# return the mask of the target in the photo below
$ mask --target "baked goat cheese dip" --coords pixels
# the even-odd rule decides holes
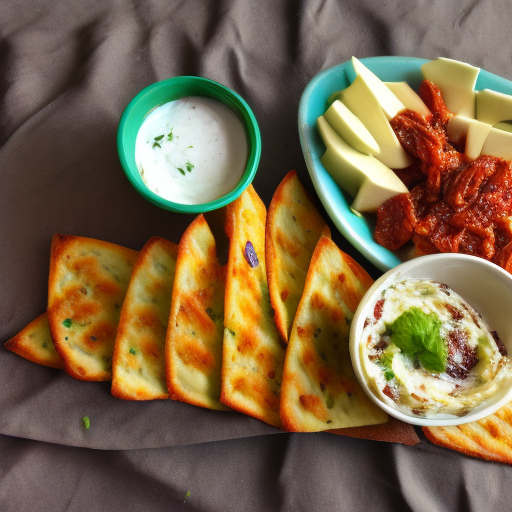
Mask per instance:
[[[195,96],[189,96],[160,105],[148,114],[138,131],[135,146],[135,161],[141,177],[147,187],[162,198],[181,204],[201,204],[220,198],[234,188],[240,180],[244,172],[248,155],[248,143],[244,125],[235,112],[222,102],[211,98]]]
[[[406,278],[393,284],[384,290],[374,306],[372,314],[365,320],[360,347],[362,365],[371,389],[383,402],[407,414],[422,417],[462,417],[492,396],[504,380],[512,379],[512,366],[505,347],[496,331],[492,331],[478,312],[446,285],[427,279]]]

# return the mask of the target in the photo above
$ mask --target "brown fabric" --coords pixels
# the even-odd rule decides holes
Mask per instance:
[[[132,189],[121,170],[116,151],[116,129],[122,111],[135,94],[154,81],[185,74],[203,75],[232,87],[249,102],[260,124],[263,143],[262,161],[253,184],[267,206],[278,184],[290,169],[296,169],[302,182],[311,190],[297,134],[297,110],[302,90],[317,72],[351,58],[377,55],[444,56],[463,60],[511,79],[510,8],[503,0],[422,1],[376,0],[233,1],[115,0],[1,0],[0,5],[0,343],[10,338],[46,308],[49,253],[53,233],[92,237],[139,250],[152,235],[176,242],[194,217],[169,213],[150,205]],[[26,361],[0,347],[0,510],[80,511],[181,510],[233,511],[398,510],[475,511],[487,509],[506,510],[512,499],[508,466],[477,460],[422,442],[414,447],[324,434],[285,434],[261,422],[232,412],[216,412],[169,401],[130,403],[111,397],[108,383],[86,383],[73,380],[63,372]],[[331,224],[334,241],[377,277],[379,273],[350,246]],[[91,418],[88,431],[81,424],[83,415]]]

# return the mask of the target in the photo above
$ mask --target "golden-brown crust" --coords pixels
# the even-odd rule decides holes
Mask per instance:
[[[297,310],[286,354],[282,386],[280,411],[283,424],[286,430],[298,432],[318,431],[383,423],[387,421],[387,415],[371,402],[358,384],[351,364],[348,346],[349,326],[355,311],[362,297],[372,283],[371,278],[357,263],[345,254],[328,237],[321,237],[313,254],[305,282],[304,291]]]
[[[54,348],[49,329],[47,313],[44,312],[31,322],[16,335],[5,343],[5,348],[28,360],[38,364],[60,369],[64,369],[64,363]]]
[[[226,232],[230,239],[229,258],[226,283],[224,340],[223,353],[221,402],[234,409],[257,418],[280,428],[279,406],[280,384],[284,359],[284,348],[281,344],[279,335],[273,319],[273,314],[268,293],[264,256],[265,248],[265,229],[266,211],[263,203],[251,185],[235,202],[228,206]],[[259,261],[259,265],[252,267],[244,257],[246,242],[251,242]]]
[[[178,246],[168,240],[155,236],[150,239],[141,250],[134,266],[132,275],[120,316],[112,360],[113,374],[111,393],[118,398],[129,400],[167,399],[169,395],[166,389],[164,363],[164,345],[174,277],[174,268],[178,252]]]
[[[48,311],[49,327],[56,350],[64,361],[66,372],[75,378],[88,381],[110,380],[111,376],[110,366],[119,313],[138,252],[108,242],[82,237],[57,234],[52,239],[49,282]],[[75,346],[89,355],[89,366],[81,363]],[[77,325],[71,330],[65,326],[65,322]],[[109,267],[110,263],[116,266],[115,270]],[[101,263],[103,257],[106,261]]]
[[[227,410],[226,406],[220,402],[224,302],[225,270],[221,267],[217,258],[215,240],[203,215],[199,215],[188,227],[181,238],[179,245],[173,296],[166,339],[165,357],[166,361],[166,377],[170,398],[210,409]]]
[[[281,182],[275,192],[270,205],[266,222],[265,253],[267,276],[270,293],[270,298],[274,311],[276,325],[283,340],[287,343],[296,309],[303,287],[311,256],[321,235],[330,237],[330,231],[315,207],[309,195],[300,182],[295,171],[290,171]],[[289,258],[293,261],[292,269],[287,262]],[[293,270],[293,278],[288,277]],[[289,227],[286,222],[290,223]]]
[[[438,427],[423,427],[424,434],[432,443],[476,458],[508,464],[512,464],[512,402],[510,402],[493,414],[478,421],[456,426]]]

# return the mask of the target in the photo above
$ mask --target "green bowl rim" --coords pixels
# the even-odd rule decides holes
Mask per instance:
[[[179,213],[202,213],[220,208],[236,200],[253,180],[258,168],[261,155],[261,135],[256,118],[248,104],[239,94],[226,86],[215,81],[203,77],[187,75],[165,79],[154,83],[144,88],[132,99],[123,112],[119,122],[117,133],[117,150],[121,165],[126,176],[137,192],[146,199],[160,208]],[[243,174],[237,185],[230,192],[219,198],[209,202],[197,204],[183,204],[167,200],[154,193],[144,184],[134,162],[136,172],[132,169],[132,165],[128,160],[125,153],[126,145],[124,140],[129,116],[139,101],[155,89],[171,87],[188,82],[193,82],[202,87],[208,85],[219,90],[221,96],[213,98],[226,103],[224,98],[228,98],[232,104],[226,104],[231,108],[238,111],[247,133],[249,148],[246,166]],[[204,97],[212,97],[206,93]],[[185,93],[182,97],[188,96]]]

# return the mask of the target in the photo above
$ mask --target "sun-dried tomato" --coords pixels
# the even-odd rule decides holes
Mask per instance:
[[[408,190],[412,190],[415,186],[424,181],[425,177],[424,173],[422,169],[422,164],[419,160],[415,160],[412,165],[402,169],[394,169],[394,171],[397,176],[404,184]]]
[[[422,100],[433,114],[430,120],[431,125],[435,127],[446,127],[453,114],[448,110],[444,102],[440,89],[435,84],[428,80],[424,80],[419,87],[419,94]]]
[[[512,274],[512,242],[511,242],[505,246],[497,251],[492,261]]]
[[[458,330],[451,330],[448,335],[448,356],[446,372],[449,375],[454,378],[465,379],[471,370],[478,362],[476,348],[473,348],[468,344],[467,335],[464,331]]]
[[[445,191],[444,198],[447,203],[454,207],[460,207],[471,201],[475,200],[479,192],[480,187],[484,180],[494,174],[496,170],[497,159],[493,157],[484,156],[468,164],[462,170],[451,177],[449,189]]]
[[[405,169],[395,171],[411,192],[386,201],[378,210],[375,237],[377,242],[392,250],[396,250],[409,240],[414,243],[416,255],[429,254],[437,252],[461,252],[492,260],[512,273],[512,163],[490,156],[481,156],[472,162],[462,153],[456,150],[447,138],[446,126],[452,114],[447,110],[439,90],[435,85],[426,81],[421,84],[420,95],[433,114],[429,120],[410,110],[401,112],[390,122],[401,144],[414,158],[413,164]]]
[[[377,222],[374,234],[375,240],[380,244],[392,250],[396,250],[409,241],[413,233],[417,220],[413,203],[412,198],[410,193],[403,193],[389,199],[380,206],[377,212]]]

